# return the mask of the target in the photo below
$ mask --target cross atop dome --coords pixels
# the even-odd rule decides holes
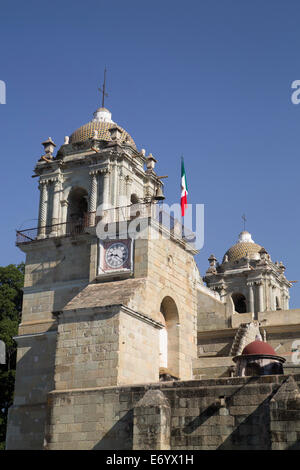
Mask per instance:
[[[108,94],[106,92],[106,68],[105,66],[104,73],[104,80],[102,88],[101,87],[97,89],[102,93],[102,108],[104,108],[104,105],[105,97],[108,97]]]

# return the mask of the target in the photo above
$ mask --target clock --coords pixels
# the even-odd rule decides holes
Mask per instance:
[[[109,276],[118,274],[124,276],[131,275],[133,268],[133,240],[123,238],[125,239],[103,240],[99,240],[99,253],[98,276]]]
[[[110,268],[114,269],[123,267],[127,260],[128,259],[129,251],[125,243],[121,242],[115,242],[110,245],[107,249],[105,253],[105,259],[106,263]]]

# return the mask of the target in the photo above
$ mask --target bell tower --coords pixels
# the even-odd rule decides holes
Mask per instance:
[[[241,314],[248,313],[252,313],[253,319],[257,319],[258,312],[282,310],[287,310],[289,307],[289,289],[292,285],[286,278],[284,274],[285,270],[283,263],[272,262],[271,257],[263,247],[254,242],[250,233],[245,230],[239,234],[238,242],[230,248],[225,254],[221,264],[217,264],[216,258],[212,254],[209,259],[210,266],[206,273],[205,280],[209,288],[218,292],[224,298],[231,300],[235,311]]]
[[[156,202],[163,199],[161,180],[155,172],[156,159],[143,150],[139,151],[129,133],[113,121],[110,111],[103,107],[96,110],[92,120],[65,138],[64,143],[54,156],[55,143],[50,137],[43,142],[44,152],[34,169],[34,177],[38,179],[40,194],[38,227],[17,232],[17,245],[26,255],[25,280],[22,318],[17,339],[18,353],[14,405],[10,408],[7,441],[7,448],[43,448],[45,416],[51,411],[51,403],[47,401],[49,392],[142,383],[158,382],[161,375],[184,379],[192,379],[192,362],[197,356],[197,296],[195,287],[201,278],[193,257],[198,251],[182,235],[174,221],[165,227]]]

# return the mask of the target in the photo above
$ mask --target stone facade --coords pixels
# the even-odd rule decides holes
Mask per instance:
[[[129,386],[68,391],[52,391],[48,397],[48,417],[46,431],[46,449],[94,449],[135,450],[146,449],[195,450],[246,450],[299,449],[300,435],[300,396],[298,387],[300,375],[294,377],[276,376],[252,377],[185,381],[135,386]]]
[[[102,118],[81,128],[66,140],[54,159],[52,140],[44,141],[46,152],[35,168],[40,190],[39,223],[36,231],[18,232],[18,245],[26,255],[25,280],[22,318],[17,339],[18,351],[14,403],[9,412],[6,449],[221,449],[296,448],[299,435],[298,369],[291,359],[300,330],[300,310],[288,310],[288,302],[281,303],[281,310],[274,308],[274,302],[246,298],[245,312],[238,312],[232,299],[233,285],[237,284],[242,295],[249,283],[261,279],[266,287],[271,277],[286,300],[289,284],[284,275],[283,266],[273,264],[263,251],[254,252],[253,259],[241,259],[229,269],[226,256],[220,270],[213,259],[204,284],[194,260],[195,247],[183,237],[176,221],[167,227],[156,215],[157,203],[162,197],[162,182],[154,170],[155,157],[138,152],[130,136],[107,118],[107,110],[98,110]],[[234,378],[233,356],[257,335],[268,340],[286,359],[286,372],[294,377],[277,376]],[[119,269],[100,267],[107,253],[98,231],[100,220],[119,242],[139,224],[141,234],[122,246],[128,257]],[[111,245],[112,259],[120,260],[122,251]],[[282,428],[290,431],[282,437]]]

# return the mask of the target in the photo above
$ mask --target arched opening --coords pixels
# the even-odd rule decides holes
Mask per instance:
[[[245,376],[257,376],[261,375],[261,368],[258,363],[253,362],[251,362],[247,364],[245,370]]]
[[[281,310],[280,302],[278,297],[276,297],[276,310]]]
[[[136,210],[140,208],[137,205],[139,204],[139,200],[138,196],[134,193],[133,193],[130,198],[130,205],[131,203],[130,212],[130,218],[132,218],[132,219],[140,216],[140,210]]]
[[[244,295],[240,293],[234,293],[233,295],[232,293],[232,298],[234,305],[235,311],[239,313],[245,313],[247,312],[246,299]]]
[[[69,195],[68,200],[68,220],[70,227],[70,231],[73,232],[78,233],[82,232],[84,227],[87,220],[88,206],[88,194],[86,190],[79,187],[77,187],[72,189]]]
[[[179,377],[179,318],[176,304],[171,297],[167,296],[162,300],[160,308],[160,320],[164,327],[160,330],[159,339],[160,368],[166,369],[171,376]]]
[[[130,202],[132,204],[137,204],[139,203],[139,199],[137,195],[135,193],[131,195]]]

